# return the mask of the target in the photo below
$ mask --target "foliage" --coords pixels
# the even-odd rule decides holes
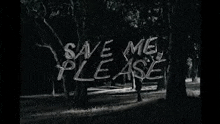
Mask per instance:
[[[167,51],[169,44],[169,33],[172,31],[170,27],[171,23],[169,14],[171,10],[172,0],[150,0],[144,1],[122,0],[62,0],[57,1],[51,0],[20,0],[22,8],[21,17],[23,25],[30,24],[38,34],[38,46],[42,46],[46,45],[46,48],[54,48],[50,51],[54,54],[53,50],[57,53],[58,58],[61,63],[63,54],[62,49],[62,45],[71,42],[78,44],[78,48],[82,45],[84,41],[89,40],[91,45],[98,44],[96,42],[108,40],[106,39],[125,38],[138,42],[142,37],[147,38],[150,36],[158,36],[158,51]],[[200,3],[196,0],[186,4],[189,9],[185,11],[186,16],[185,17],[187,28],[189,38],[186,39],[189,50],[189,54],[193,53],[194,49],[192,47],[194,42],[198,48],[201,43],[199,32],[200,24],[198,23],[200,19],[199,13],[200,7]],[[56,49],[57,44],[61,47]],[[48,47],[48,45],[52,47]]]

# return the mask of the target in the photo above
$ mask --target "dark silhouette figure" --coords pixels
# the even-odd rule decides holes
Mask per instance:
[[[135,80],[135,85],[136,85],[135,89],[137,92],[137,99],[138,103],[140,101],[142,101],[141,94],[140,94],[142,86],[142,80],[137,78],[133,77],[135,79],[134,82]]]

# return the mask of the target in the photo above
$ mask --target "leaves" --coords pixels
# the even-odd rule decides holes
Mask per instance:
[[[78,37],[83,37],[84,40],[95,39],[95,41],[102,39],[118,37],[124,37],[128,36],[133,37],[141,36],[148,37],[154,35],[158,35],[162,37],[168,36],[169,22],[168,24],[169,19],[168,14],[169,10],[168,1],[158,0],[149,1],[115,0],[86,0],[82,1],[76,0],[55,1],[49,0],[20,0],[26,6],[27,12],[31,17],[47,20],[48,23],[53,22],[57,24],[60,24],[61,19],[64,20],[68,18],[68,24],[76,25],[77,28],[72,30],[77,30]],[[187,23],[191,25],[195,25],[197,17],[195,15],[199,7],[199,2],[194,3],[190,4],[189,3],[191,10],[196,10],[196,12],[190,13],[188,19],[192,18],[190,22],[193,22],[193,24]],[[53,25],[48,27],[57,35],[58,42],[62,41],[58,38],[59,33],[55,32]],[[197,28],[189,31],[196,37],[199,32],[196,32]]]
[[[73,8],[71,4],[69,3],[62,3],[58,5],[57,5],[53,3],[49,3],[49,7],[51,10],[51,14],[50,12],[49,18],[53,18],[56,17],[60,18],[73,15]]]

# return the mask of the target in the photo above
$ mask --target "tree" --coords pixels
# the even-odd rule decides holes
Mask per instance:
[[[155,36],[158,37],[157,43],[158,47],[158,52],[163,53],[168,61],[165,65],[160,65],[161,67],[166,66],[163,70],[165,76],[167,71],[168,66],[169,64],[169,71],[167,93],[167,99],[173,99],[186,96],[185,86],[186,62],[188,47],[192,43],[186,39],[190,34],[195,39],[197,38],[199,33],[194,29],[189,29],[185,27],[190,27],[192,19],[184,15],[192,17],[197,13],[189,14],[194,9],[194,5],[190,3],[185,3],[179,0],[161,1],[163,0],[147,1],[142,2],[129,0],[128,1],[118,0],[120,1],[112,0],[67,0],[60,2],[49,0],[45,1],[41,0],[29,0],[21,2],[26,6],[29,19],[33,22],[40,37],[40,42],[35,44],[39,47],[47,48],[51,52],[56,64],[57,69],[54,70],[54,75],[57,75],[57,71],[62,68],[63,61],[68,60],[64,56],[65,54],[64,45],[68,43],[72,43],[76,44],[76,52],[79,52],[86,40],[90,40],[91,45],[97,44],[100,41],[105,41],[113,38],[116,46],[124,46],[124,42],[120,41],[123,39],[128,42],[130,40],[138,42],[142,37],[147,38],[151,36]],[[74,85],[75,91],[74,99],[69,100],[77,107],[85,107],[88,101],[87,94],[87,83],[84,81],[75,81],[72,77],[72,72],[76,72],[80,67],[79,65],[85,60],[79,57],[78,59],[73,60],[76,66],[74,70],[65,71],[63,78],[62,76],[64,90],[68,99],[71,85]],[[136,80],[135,82],[139,85],[137,89],[138,95],[138,100],[140,100],[141,81]],[[158,89],[164,88],[166,80],[161,80],[158,86]],[[113,48],[113,51],[122,52],[119,50],[125,48]],[[82,70],[81,76],[85,76],[87,73]],[[117,56],[118,62],[121,57]],[[68,31],[64,33],[63,31],[68,29]],[[110,69],[113,73],[116,71]]]
[[[195,1],[191,2],[188,3],[182,0],[173,0],[169,2],[170,8],[170,12],[169,10],[170,18],[170,43],[169,47],[170,53],[169,57],[170,61],[169,77],[168,82],[166,98],[169,100],[181,100],[187,96],[186,91],[185,83],[185,79],[187,71],[187,67],[186,63],[187,59],[187,53],[189,42],[187,42],[188,33],[193,27],[193,25],[197,25],[195,26],[198,27],[198,24],[194,23],[192,25],[191,18],[189,18],[193,16],[188,17],[193,10],[195,10]]]
[[[81,47],[88,38],[97,40],[106,40],[106,38],[110,38],[116,34],[121,34],[115,30],[110,30],[114,29],[114,25],[113,25],[107,23],[110,22],[107,19],[110,17],[100,15],[100,13],[96,13],[92,12],[95,11],[108,13],[103,15],[109,15],[110,13],[111,17],[115,17],[115,12],[109,12],[106,8],[106,1],[92,1],[94,2],[83,0],[85,1],[79,0],[68,0],[61,2],[57,1],[53,1],[47,0],[48,1],[36,0],[30,0],[24,1],[22,0],[21,2],[25,9],[27,15],[26,19],[22,18],[23,23],[27,20],[31,22],[36,29],[39,36],[40,40],[35,43],[35,45],[41,48],[45,48],[49,50],[52,54],[53,58],[56,63],[55,67],[59,69],[62,68],[62,63],[66,60],[64,57],[65,52],[64,49],[64,44],[71,42],[74,42],[76,45],[76,52],[79,52]],[[75,91],[74,100],[70,100],[70,102],[74,102],[74,106],[79,107],[85,107],[88,101],[87,96],[87,83],[82,81],[74,81],[70,75],[72,71],[66,71],[62,78],[64,90],[67,98],[69,100],[69,90],[72,84],[76,85],[75,86]],[[62,32],[60,24],[65,19],[65,23],[69,24],[68,26],[74,28],[70,30],[70,35]],[[83,59],[79,57],[79,59],[75,61],[76,65],[80,65],[82,63]],[[107,29],[105,33],[109,32],[109,35],[105,36],[100,32],[105,28]],[[117,20],[112,22],[117,22],[121,21],[120,17],[116,16],[115,20]],[[98,29],[99,33],[95,32],[97,27],[101,27]],[[74,70],[78,70],[80,66],[76,66]],[[107,24],[110,25],[110,29],[106,28]],[[86,75],[82,70],[81,76]],[[57,75],[56,71],[54,69],[54,75]],[[55,79],[54,77],[50,77],[51,80]],[[96,18],[98,14],[99,19]],[[68,28],[62,24],[63,27]],[[92,9],[93,11],[89,11]],[[101,5],[98,4],[101,3]],[[108,21],[102,21],[106,20]]]
[[[69,20],[69,22],[64,22],[70,24],[67,26],[75,28],[74,27],[76,18],[72,18],[74,19],[72,21],[69,17],[73,15],[73,9],[74,7],[67,1],[62,2],[62,3],[50,1],[34,0],[29,0],[25,1],[21,1],[22,5],[26,10],[24,14],[23,12],[24,16],[26,14],[27,16],[21,19],[23,20],[25,26],[27,20],[27,22],[31,22],[33,27],[32,28],[37,30],[38,35],[40,39],[40,40],[35,43],[36,46],[48,49],[52,54],[53,58],[56,63],[56,65],[52,66],[58,68],[56,69],[50,69],[53,70],[52,75],[55,76],[57,75],[59,70],[62,65],[61,63],[65,60],[64,56],[63,56],[65,52],[64,49],[64,44],[70,42],[68,41],[73,41],[77,38],[74,39],[75,33],[73,29],[71,33],[68,38],[66,35],[64,38],[62,31],[59,30],[60,26],[56,24],[57,21],[62,23],[61,19],[64,18]],[[70,78],[69,74],[67,71],[67,76],[62,77],[62,80],[64,91],[69,102],[69,92],[72,87],[74,83],[73,78],[71,81]],[[81,29],[78,29],[78,33],[81,39]],[[57,78],[52,77],[48,77],[52,79],[52,80]],[[61,25],[67,29],[69,28],[64,26],[66,25]],[[79,44],[77,44],[78,48],[79,50]],[[52,20],[50,19],[54,20],[56,21],[50,21]],[[79,25],[77,22],[77,26]],[[61,35],[62,37],[58,36]]]
[[[42,1],[38,0],[37,1],[29,0],[27,1],[20,1],[23,3],[21,4],[22,10],[21,16],[22,24],[21,22],[22,27],[29,26],[30,26],[29,29],[31,31],[27,31],[24,27],[24,32],[26,32],[27,33],[23,34],[24,36],[29,37],[29,36],[26,35],[31,35],[30,37],[34,37],[32,40],[28,38],[26,39],[28,40],[23,42],[30,42],[27,44],[31,44],[35,46],[47,48],[45,50],[45,55],[49,55],[47,54],[49,53],[51,57],[48,57],[48,59],[53,58],[54,62],[55,63],[53,63],[44,69],[52,68],[51,69],[48,73],[45,74],[49,74],[48,77],[44,76],[47,78],[54,79],[54,74],[56,70],[56,69],[53,68],[57,65],[60,65],[60,63],[62,59],[62,52],[64,52],[62,47],[62,43],[59,37],[48,21],[48,18],[46,18],[48,13],[45,5]],[[57,54],[57,51],[60,51],[61,54]],[[49,49],[50,53],[48,51]],[[34,51],[33,51],[31,52],[36,52]],[[43,61],[48,61],[46,60],[45,60]],[[55,64],[55,65],[52,64],[56,63]]]

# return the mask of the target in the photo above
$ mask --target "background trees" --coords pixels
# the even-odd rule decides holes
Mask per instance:
[[[22,51],[23,55],[23,62],[22,67],[25,67],[23,74],[24,82],[33,82],[37,85],[41,84],[46,88],[41,91],[50,90],[52,93],[52,84],[39,82],[48,82],[49,79],[54,80],[58,73],[58,68],[65,59],[63,47],[66,43],[72,43],[76,44],[76,52],[78,52],[87,39],[92,46],[94,46],[100,41],[105,41],[110,39],[114,39],[114,47],[112,47],[112,51],[116,53],[121,52],[125,48],[128,41],[134,41],[135,45],[142,37],[147,38],[150,36],[157,36],[158,51],[164,53],[164,57],[169,61],[160,67],[164,66],[164,72],[169,72],[167,91],[167,98],[178,98],[186,96],[185,87],[185,78],[187,70],[186,60],[190,55],[193,60],[193,72],[197,72],[198,59],[199,54],[195,53],[195,47],[199,52],[201,42],[200,37],[200,24],[199,9],[200,3],[196,0],[189,2],[185,2],[181,0],[169,0],[165,1],[161,0],[138,1],[128,0],[67,0],[62,1],[44,0],[21,0],[21,6],[22,10],[21,17],[21,30],[24,42]],[[63,80],[67,96],[69,91],[74,90],[76,94],[74,100],[77,106],[86,104],[87,100],[87,88],[88,84],[85,82],[79,82],[72,79],[72,74],[74,70],[65,72]],[[115,60],[115,63],[119,62],[123,63],[123,56],[118,55],[118,60]],[[159,89],[165,87],[163,79],[159,84]],[[84,60],[81,58],[76,61],[76,65],[78,65]],[[60,85],[61,82],[54,81],[56,85]],[[120,70],[120,65],[118,64],[116,69]],[[87,74],[88,73],[82,72],[82,76]],[[112,74],[116,70],[110,70]],[[196,73],[193,73],[193,77],[195,77]],[[166,71],[169,64],[170,68]],[[80,67],[77,66],[75,70],[76,70]],[[38,80],[42,78],[44,80]],[[36,66],[31,66],[31,64]]]

